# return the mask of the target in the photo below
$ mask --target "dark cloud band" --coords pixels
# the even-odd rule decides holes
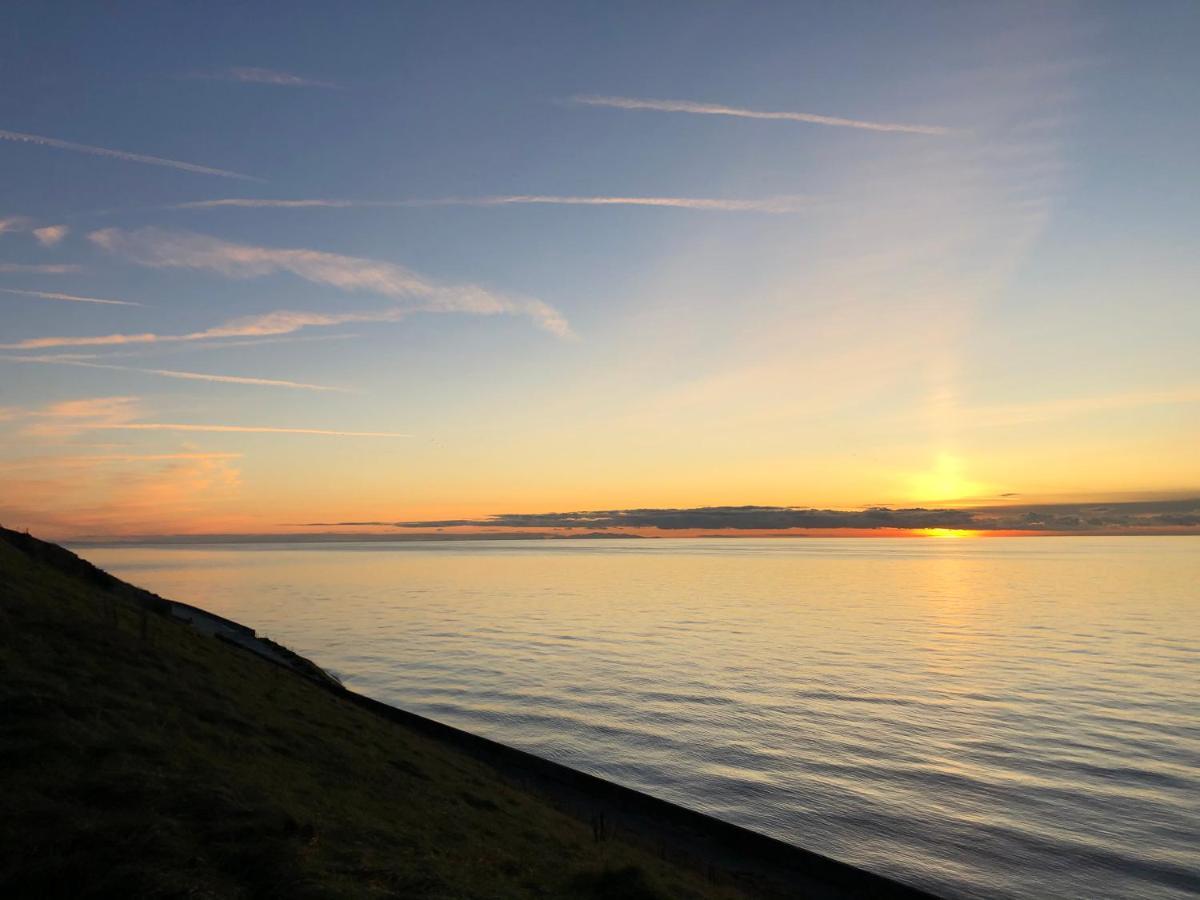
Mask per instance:
[[[927,529],[936,528],[990,531],[1101,531],[1125,528],[1200,528],[1200,498],[1175,500],[1109,503],[1052,504],[956,509],[898,508],[874,507],[863,510],[837,510],[794,507],[730,506],[683,509],[637,509],[528,514],[503,514],[485,518],[424,521],[305,523],[313,527],[348,526],[389,526],[406,529],[454,528],[459,527],[585,529],[589,530],[630,529],[741,531],[808,529]]]

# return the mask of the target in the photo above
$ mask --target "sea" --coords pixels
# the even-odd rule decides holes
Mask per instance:
[[[78,547],[83,556],[127,581],[240,621],[297,650],[373,697],[951,898],[1179,898],[1200,896],[1200,540],[1193,537],[778,538],[325,543]]]

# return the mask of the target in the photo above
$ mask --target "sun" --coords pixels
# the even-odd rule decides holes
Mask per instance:
[[[934,467],[930,470],[910,476],[908,493],[911,500],[921,503],[953,501],[979,495],[984,492],[984,485],[967,478],[964,472],[964,463],[960,458],[946,453],[938,454]]]
[[[923,537],[928,537],[944,539],[959,539],[979,536],[980,532],[975,530],[967,529],[941,528],[925,528],[921,529],[917,529],[916,533]]]

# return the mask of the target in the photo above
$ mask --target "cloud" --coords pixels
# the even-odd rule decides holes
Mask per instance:
[[[140,398],[129,396],[109,396],[57,402],[36,410],[8,408],[6,419],[26,422],[21,433],[27,436],[60,437],[87,431],[102,430],[286,434],[382,438],[408,438],[409,434],[390,432],[371,432],[295,427],[217,424],[137,422],[144,414]]]
[[[1151,406],[1182,405],[1200,403],[1200,385],[1183,385],[1175,388],[1160,390],[1135,391],[1106,395],[1058,399],[1025,404],[1014,404],[961,409],[959,417],[963,426],[988,427],[1012,426],[1047,421],[1057,421],[1065,417],[1125,409],[1133,409]]]
[[[807,205],[806,199],[793,194],[754,199],[736,199],[668,197],[590,196],[520,194],[471,197],[453,197],[418,200],[376,201],[358,201],[334,199],[287,199],[225,198],[176,204],[171,209],[254,208],[276,208],[287,209],[310,208],[411,208],[445,206],[487,207],[509,205],[645,206],[687,209],[701,211],[752,212],[782,214],[798,212]]]
[[[651,529],[665,531],[733,531],[809,529],[944,529],[990,531],[1093,531],[1124,528],[1160,528],[1200,526],[1200,498],[1112,503],[1081,503],[945,509],[875,507],[862,510],[842,510],[762,506],[707,507],[686,509],[636,509],[534,514],[504,514],[482,518],[378,523],[406,529],[469,527],[609,530],[614,529]],[[307,523],[310,527],[365,524],[344,522]]]
[[[292,434],[354,437],[405,438],[412,436],[408,434],[389,432],[365,432],[301,428],[212,424],[168,423],[134,423],[98,424],[90,427],[100,429],[195,432]]]
[[[125,333],[81,337],[59,336],[32,338],[9,344],[0,344],[0,349],[15,350],[43,349],[73,346],[120,346],[134,344],[178,343],[230,338],[270,336],[288,334],[309,326],[329,326],[352,322],[374,322],[397,321],[409,313],[402,309],[386,309],[375,312],[354,312],[339,314],[328,314],[291,311],[277,311],[261,315],[242,317],[206,330],[181,334]]]
[[[44,265],[36,264],[0,263],[0,273],[58,274],[74,273],[80,270],[80,266],[73,264],[50,264]]]
[[[66,225],[52,225],[33,229],[33,233],[37,240],[45,247],[50,247],[59,243],[66,237],[70,230],[70,227]]]
[[[0,218],[0,234],[22,232],[28,230],[33,221],[24,216],[10,216],[8,217]]]
[[[758,199],[730,199],[708,198],[543,195],[501,195],[472,198],[446,198],[413,203],[412,205],[430,205],[493,206],[525,204],[603,206],[640,206],[678,208],[704,211],[790,213],[798,211],[804,204],[803,198],[791,195],[780,196]]]
[[[129,301],[98,298],[52,292],[47,292],[7,288],[0,288],[0,292],[37,297],[43,299],[96,304],[135,306],[142,306],[142,304]]]
[[[205,209],[226,207],[249,208],[358,208],[389,207],[407,205],[405,201],[359,201],[328,199],[269,199],[247,198],[219,198],[210,200],[186,202],[172,205],[168,209]]]
[[[125,161],[165,167],[193,173],[253,181],[262,181],[262,179],[230,171],[179,161],[76,143],[54,138],[0,129],[0,139],[72,151],[117,159]]]
[[[772,530],[802,528],[915,528],[938,527],[970,528],[973,520],[966,510],[888,509],[880,508],[863,511],[849,511],[787,507],[744,506],[740,507],[711,507],[688,509],[635,509],[536,514],[504,514],[482,519],[443,520],[434,522],[396,522],[395,526],[404,528],[479,526],[529,528],[603,529],[616,528],[652,528],[666,530]]]
[[[64,357],[44,356],[0,356],[0,360],[9,362],[51,364],[149,374],[176,379],[305,390],[321,392],[347,392],[344,388],[285,380],[162,369],[144,368],[92,362]]]
[[[140,413],[140,398],[128,396],[110,396],[58,402],[34,411],[23,410],[19,417],[28,421],[21,433],[30,436],[57,437],[73,434],[93,428],[100,428],[124,424],[137,418]]]
[[[80,457],[45,457],[18,461],[22,477],[11,479],[0,499],[0,520],[59,535],[157,531],[185,521],[201,527],[226,527],[243,520],[226,512],[238,499],[240,484],[238,454],[188,452],[136,455]]]
[[[581,105],[616,108],[630,110],[643,110],[711,115],[770,120],[781,120],[883,132],[899,132],[932,135],[944,135],[952,133],[952,129],[940,126],[876,122],[798,112],[778,111],[762,111],[701,102],[587,95],[578,95],[571,98],[571,102]]]
[[[63,240],[70,231],[70,227],[66,225],[55,225],[39,227],[34,227],[34,220],[24,216],[11,216],[0,219],[0,234],[23,232],[32,232],[35,237],[43,246],[48,247],[55,245]]]
[[[280,71],[256,67],[230,67],[211,74],[196,76],[212,79],[290,87],[313,87],[333,89],[338,88],[337,84],[328,81],[318,80]]]
[[[57,353],[55,358],[64,358],[88,360],[140,357],[168,353],[175,354],[192,351],[204,351],[217,349],[251,347],[272,344],[324,342],[349,340],[362,336],[355,332],[343,332],[335,334],[328,334],[250,338],[210,338],[200,341],[178,344],[136,346],[130,349],[83,353]]]
[[[366,291],[413,303],[404,310],[485,315],[506,314],[528,316],[541,328],[560,336],[569,336],[570,328],[564,317],[550,305],[535,299],[508,296],[474,285],[442,285],[393,263],[306,249],[275,248],[233,243],[205,235],[151,228],[130,231],[109,227],[90,233],[89,240],[140,265],[157,268],[184,268],[214,271],[231,278],[249,278],[285,271],[314,283],[332,286],[347,291]],[[379,321],[383,319],[353,318],[341,321]]]
[[[27,469],[31,468],[46,469],[88,469],[110,464],[189,460],[240,459],[244,454],[233,452],[180,452],[176,453],[133,454],[112,454],[65,456],[39,456],[0,462],[0,470]]]
[[[107,420],[124,421],[134,417],[139,399],[135,397],[125,396],[111,396],[57,402],[31,415],[55,418],[84,419],[101,418]]]

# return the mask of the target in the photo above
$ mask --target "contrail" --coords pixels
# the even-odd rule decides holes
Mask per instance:
[[[83,361],[83,360],[51,356],[11,356],[0,356],[2,361],[65,365],[95,369],[113,370],[155,375],[178,379],[272,387],[328,392],[349,392],[346,388],[276,379],[215,374],[174,370],[135,367]]]
[[[90,429],[106,430],[110,429],[156,431],[263,433],[297,434],[358,437],[406,438],[412,435],[400,433],[378,432],[360,432],[314,429],[259,426],[216,425],[208,424],[149,423],[127,423],[123,424],[101,424],[85,426]]]
[[[78,272],[81,267],[75,264],[32,264],[10,263],[0,263],[0,273],[60,274]]]
[[[27,143],[118,159],[126,161],[166,167],[194,173],[254,181],[264,181],[262,179],[230,171],[179,161],[82,144],[54,138],[0,129],[0,139],[23,143]]]
[[[805,198],[793,195],[778,196],[758,199],[732,199],[675,197],[594,196],[520,194],[471,197],[453,197],[388,201],[359,201],[336,199],[285,199],[225,198],[176,204],[171,209],[257,208],[299,209],[304,208],[402,208],[448,206],[469,206],[480,207],[531,204],[552,205],[665,207],[709,211],[740,212],[756,212],[781,214],[799,211],[805,204]]]
[[[60,347],[115,346],[138,344],[186,343],[224,338],[255,337],[286,335],[307,327],[339,325],[349,323],[397,321],[407,315],[407,310],[391,308],[372,312],[352,312],[337,314],[308,313],[282,310],[264,314],[239,318],[202,331],[181,334],[125,333],[79,337],[56,336],[26,339],[15,343],[0,344],[0,350],[28,350]]]
[[[45,299],[97,304],[136,306],[142,306],[142,304],[130,301],[96,298],[61,293],[5,288],[0,288],[0,291],[7,293],[32,296]]]
[[[303,199],[283,200],[248,198],[221,198],[209,200],[184,202],[165,208],[172,209],[202,209],[226,207],[251,208],[356,208],[383,207],[405,205],[400,202],[376,201],[359,201],[324,199]]]
[[[231,67],[209,76],[200,76],[243,82],[264,84],[289,87],[307,87],[335,88],[339,86],[332,82],[313,79],[285,72],[255,67]]]
[[[644,110],[738,117],[742,118],[789,121],[883,132],[899,132],[934,135],[944,135],[953,133],[952,129],[940,126],[894,123],[886,123],[788,111],[764,111],[691,101],[647,99],[609,96],[578,95],[571,98],[571,102],[582,105],[607,107],[631,110]]]
[[[113,366],[104,365],[105,368],[122,369],[173,378],[182,379],[296,389],[324,392],[350,392],[347,388],[277,379],[210,374],[184,371]],[[95,367],[100,367],[100,364],[91,364]]]

